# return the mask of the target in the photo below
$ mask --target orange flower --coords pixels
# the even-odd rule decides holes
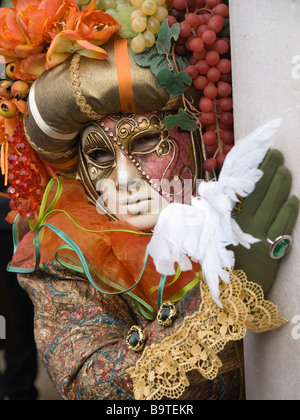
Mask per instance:
[[[109,15],[101,11],[95,10],[96,0],[94,0],[91,4],[82,11],[78,11],[70,14],[66,20],[64,29],[55,36],[47,53],[47,70],[64,61],[76,52],[87,57],[101,60],[108,57],[107,53],[100,46],[108,41],[120,28],[119,23]]]
[[[108,14],[102,11],[98,10],[94,10],[96,5],[96,0],[94,0],[89,6],[85,8],[75,21],[73,15],[74,27],[74,36],[76,32],[82,39],[93,43],[98,46],[103,44],[115,33],[121,28],[117,21]],[[69,27],[65,28],[69,30]],[[70,35],[71,37],[71,30]]]
[[[17,79],[20,79],[26,81],[30,81],[31,79],[35,79],[39,77],[46,69],[46,53],[42,53],[40,54],[36,54],[31,56],[24,60],[20,60],[20,62],[16,61],[15,69],[14,73]]]
[[[40,1],[36,0],[23,0],[19,1],[15,1],[15,9],[5,8],[0,8],[0,54],[4,56],[6,62],[11,62],[15,58],[26,58],[34,54],[38,54],[43,51],[45,43],[42,35],[45,19],[45,11],[38,9]]]
[[[66,21],[73,13],[80,12],[75,0],[35,0],[39,4],[38,9],[35,13],[36,18],[38,18],[37,14],[40,13],[42,17],[38,26],[38,36],[42,38],[46,46],[48,47],[52,40],[57,34],[63,30],[66,25]],[[16,76],[26,81],[30,80],[30,75],[34,75],[36,78],[46,71],[46,53],[36,53],[23,60],[16,69]],[[22,2],[25,0],[18,0]]]
[[[0,62],[10,63],[15,61],[15,76],[19,79],[26,81],[34,80],[43,73],[46,69],[50,69],[64,61],[76,52],[84,56],[96,59],[106,59],[108,55],[100,46],[109,40],[120,28],[119,24],[110,16],[104,12],[95,10],[97,0],[93,0],[91,4],[82,11],[78,7],[75,0],[13,0],[14,9],[6,8],[0,8]]]
[[[24,66],[27,59],[31,61],[33,57],[40,56],[43,52],[46,45],[43,35],[43,30],[46,19],[45,10],[40,8],[41,0],[14,0],[14,8],[0,8],[0,48],[1,62],[16,62],[16,77],[25,80],[30,80],[35,78],[24,70]],[[46,69],[45,63],[43,69],[37,70],[37,76]]]
[[[69,20],[71,16],[81,12],[77,5],[75,0],[43,0],[40,7],[44,8],[46,15],[47,19],[45,24],[44,31],[43,35],[45,40],[50,44],[52,40],[57,35],[66,28],[67,21]]]

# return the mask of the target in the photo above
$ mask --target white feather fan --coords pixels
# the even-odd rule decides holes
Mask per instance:
[[[235,265],[235,259],[234,252],[227,249],[228,245],[241,245],[248,249],[259,240],[250,235],[243,232],[232,217],[232,212],[238,200],[237,195],[245,198],[254,191],[256,183],[260,180],[263,174],[259,167],[272,144],[272,137],[281,125],[282,120],[276,119],[259,128],[236,144],[227,156],[218,181],[202,182],[198,190],[199,197],[193,198],[191,205],[179,204],[171,204],[164,209],[160,215],[151,240],[148,246],[148,250],[153,259],[158,272],[165,275],[175,275],[175,263],[179,263],[182,271],[192,270],[191,260],[201,264],[203,275],[208,285],[215,302],[222,307],[219,297],[219,280],[229,283],[229,273]]]

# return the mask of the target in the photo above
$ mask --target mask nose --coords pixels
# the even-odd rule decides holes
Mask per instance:
[[[114,169],[115,175],[115,181],[116,187],[120,190],[126,190],[130,191],[130,189],[135,188],[140,181],[140,175],[137,170],[119,150],[117,153],[117,162],[115,170]]]

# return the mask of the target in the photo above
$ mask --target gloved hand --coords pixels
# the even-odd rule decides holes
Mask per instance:
[[[255,244],[248,250],[241,246],[233,248],[236,256],[236,262],[235,269],[244,271],[248,275],[248,280],[257,283],[261,285],[265,293],[268,291],[274,282],[279,262],[278,260],[272,260],[269,254],[270,246],[268,239],[273,242],[282,235],[291,235],[296,221],[299,210],[299,200],[296,196],[289,197],[291,189],[292,179],[291,173],[287,168],[283,166],[284,161],[283,156],[278,150],[270,150],[261,167],[264,175],[257,185],[255,191],[245,200],[240,213],[236,213],[236,219],[238,224],[245,233],[249,233],[262,241]]]

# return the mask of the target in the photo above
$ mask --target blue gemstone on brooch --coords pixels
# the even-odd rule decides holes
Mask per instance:
[[[143,350],[145,346],[146,340],[146,336],[143,330],[138,326],[133,326],[130,330],[127,336],[126,342],[129,349],[135,352],[139,352]]]
[[[161,312],[161,319],[163,322],[167,321],[167,320],[170,316],[170,311],[171,313],[170,307],[165,307]]]
[[[131,346],[135,348],[138,344],[140,340],[139,333],[135,331],[133,331],[129,337],[129,342]]]
[[[170,302],[165,302],[161,307],[159,311],[157,316],[157,320],[160,325],[164,327],[170,327],[175,321],[177,317],[177,312],[176,308],[174,304]]]

